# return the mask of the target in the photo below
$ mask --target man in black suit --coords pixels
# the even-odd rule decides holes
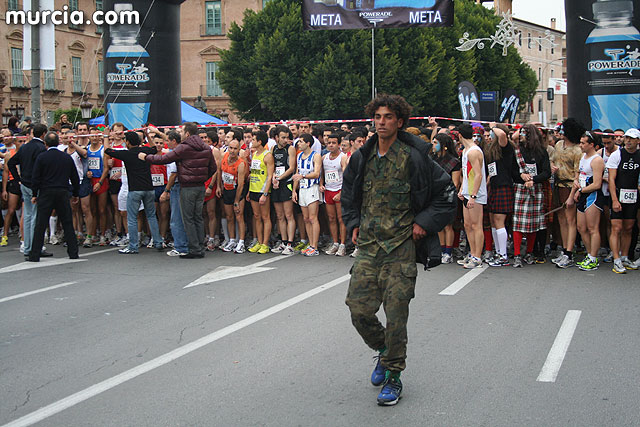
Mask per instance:
[[[8,163],[8,167],[13,177],[19,182],[24,203],[24,208],[23,212],[24,218],[23,228],[24,232],[24,253],[26,257],[32,249],[33,235],[35,227],[36,207],[30,202],[33,196],[32,185],[32,178],[33,168],[37,157],[47,150],[42,139],[47,130],[46,125],[39,123],[29,127],[28,135],[33,138],[27,143],[23,144],[17,152],[13,155]],[[41,256],[52,256],[52,254],[45,252],[41,246],[36,247]],[[18,172],[17,165],[21,166]]]
[[[78,174],[74,163],[69,155],[58,150],[59,138],[55,132],[48,132],[43,139],[48,150],[38,156],[33,169],[32,180],[33,197],[30,202],[37,204],[37,212],[35,229],[33,239],[33,248],[41,248],[51,212],[55,209],[64,231],[64,238],[67,244],[67,251],[70,259],[78,259],[78,245],[72,221],[72,215],[69,192],[69,180],[72,185],[72,200],[74,204],[78,203],[79,185]],[[39,262],[40,254],[36,251],[32,251],[27,259],[32,262]]]

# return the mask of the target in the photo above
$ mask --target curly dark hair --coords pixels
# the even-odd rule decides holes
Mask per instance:
[[[394,113],[398,119],[402,119],[403,123],[401,128],[405,128],[408,124],[411,111],[412,111],[412,107],[402,96],[394,95],[380,94],[368,104],[365,106],[365,114],[369,117],[374,117],[377,110],[381,107],[386,107]]]
[[[562,124],[564,134],[567,139],[574,144],[580,144],[580,138],[585,134],[583,133],[587,130],[582,123],[577,120],[573,118],[567,118]]]

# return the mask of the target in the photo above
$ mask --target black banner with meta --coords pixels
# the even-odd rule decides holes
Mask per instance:
[[[304,26],[304,30],[334,30],[384,28],[431,27],[453,26],[454,10],[454,0],[303,0],[302,11]]]

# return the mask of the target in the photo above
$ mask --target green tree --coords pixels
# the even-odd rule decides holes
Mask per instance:
[[[370,30],[303,31],[301,15],[301,0],[271,0],[261,12],[245,11],[242,25],[232,24],[229,33],[231,48],[221,52],[219,80],[233,107],[246,120],[269,120],[292,119],[307,116],[314,118],[355,118],[363,116],[363,107],[371,98],[371,34]],[[501,18],[471,0],[460,0],[455,3],[454,26],[447,28],[416,28],[375,30],[376,71],[375,80],[377,92],[395,93],[404,96],[414,107],[414,113],[420,115],[444,115],[456,117],[460,114],[456,96],[458,82],[469,79],[480,90],[505,90],[512,88],[518,91],[523,103],[532,99],[537,83],[535,74],[521,59],[515,48],[510,47],[505,58],[501,49],[476,49],[464,52],[456,50],[463,33],[467,32],[474,38],[491,36]]]

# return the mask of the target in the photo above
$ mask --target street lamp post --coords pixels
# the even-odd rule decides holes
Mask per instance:
[[[544,95],[547,91],[547,89],[540,89],[535,92],[540,93],[543,98],[541,105],[542,107],[540,111],[542,117],[540,119],[544,126],[548,126],[548,121],[553,115],[553,101],[551,101],[550,114],[549,118],[546,120],[544,120]],[[566,57],[562,57],[560,58],[554,59],[548,62],[543,69],[540,77],[544,80],[545,73],[548,67],[553,63],[557,61],[562,61],[566,59]],[[544,87],[544,81],[540,83],[542,83],[542,87]]]

